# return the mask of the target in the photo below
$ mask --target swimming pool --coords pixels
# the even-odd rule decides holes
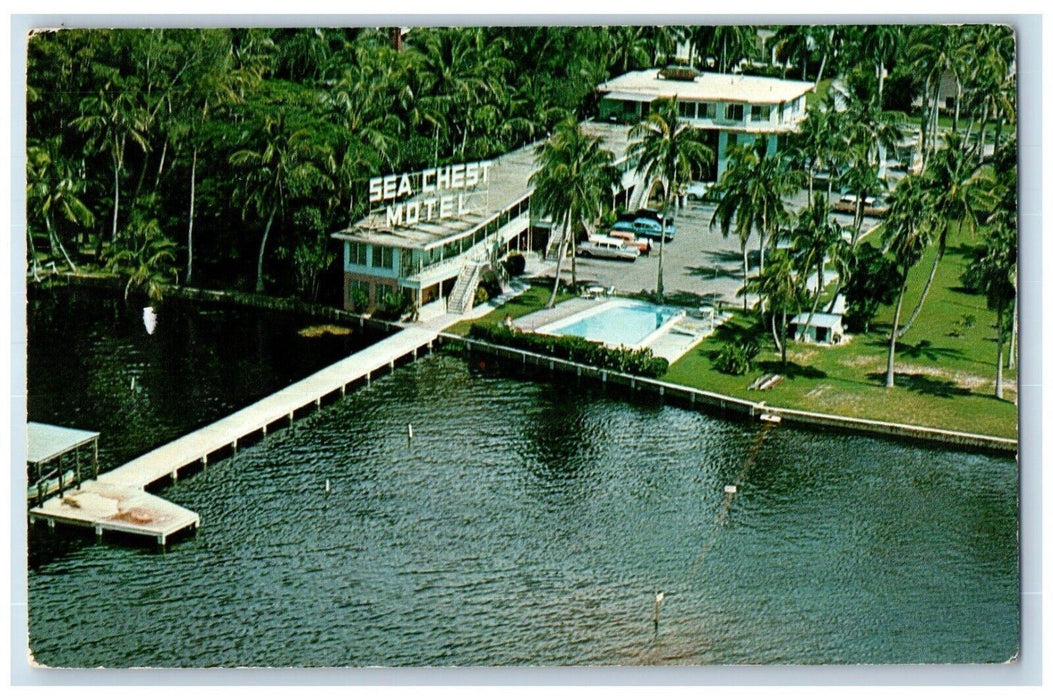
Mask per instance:
[[[678,319],[684,315],[684,310],[673,307],[662,306],[642,301],[616,299],[540,328],[538,332],[559,335],[572,335],[614,346],[641,347],[672,325]]]

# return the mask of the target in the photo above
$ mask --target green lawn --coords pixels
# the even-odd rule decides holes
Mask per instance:
[[[887,337],[893,309],[883,308],[866,336],[858,335],[844,346],[829,348],[790,342],[787,369],[782,368],[769,332],[760,337],[762,349],[757,370],[744,376],[728,376],[712,369],[712,359],[722,344],[756,332],[749,321],[737,317],[699,347],[671,366],[664,380],[755,400],[765,400],[771,405],[1016,438],[1017,426],[1015,371],[1004,371],[1006,401],[993,397],[996,349],[993,312],[987,311],[983,297],[960,290],[959,274],[968,261],[965,247],[950,247],[940,266],[926,304],[911,330],[899,341],[896,359],[897,386],[888,390],[884,385],[887,356]],[[904,305],[904,319],[909,314],[921,292],[935,254],[934,249],[912,270]],[[766,392],[747,391],[747,386],[759,375],[770,372],[783,374],[787,379]],[[961,320],[970,314],[976,321],[969,327]]]
[[[481,322],[497,323],[503,321],[508,314],[516,319],[544,308],[551,295],[551,286],[535,284],[522,294],[507,302],[479,319],[461,321],[448,328],[446,332],[463,336],[467,336],[472,323]],[[576,296],[566,291],[565,285],[561,284],[560,292],[557,296],[557,304]]]
[[[767,328],[759,333],[752,319],[738,315],[720,328],[717,333],[672,365],[663,380],[783,407],[875,419],[1013,438],[1017,436],[1016,371],[1004,370],[1006,401],[993,398],[995,364],[994,313],[987,310],[983,297],[961,291],[959,275],[968,261],[968,241],[959,242],[954,235],[923,309],[911,330],[899,341],[896,360],[897,386],[891,389],[884,387],[891,308],[882,308],[867,335],[857,335],[844,345],[828,348],[790,341],[787,368],[783,368]],[[756,337],[762,347],[756,371],[738,377],[715,371],[711,363],[724,342],[735,342],[749,336]],[[509,313],[514,319],[543,308],[552,290],[547,286],[536,286],[478,320],[498,323]],[[905,320],[917,301],[935,255],[934,249],[911,271],[903,314]],[[759,375],[776,372],[786,377],[780,384],[762,393],[746,389]],[[466,336],[473,321],[461,321],[448,331]],[[564,292],[558,297],[560,302],[574,295]],[[969,315],[976,319],[971,325],[962,321]]]

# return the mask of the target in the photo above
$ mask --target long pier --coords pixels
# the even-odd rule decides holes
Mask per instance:
[[[163,546],[169,536],[185,529],[200,527],[200,517],[195,513],[145,492],[145,487],[167,478],[176,480],[181,470],[190,466],[207,465],[210,456],[228,448],[237,450],[239,440],[257,433],[264,435],[274,425],[293,421],[297,412],[312,406],[319,408],[324,398],[338,394],[342,397],[351,385],[386,369],[394,369],[395,363],[408,357],[416,358],[421,349],[431,350],[438,332],[413,327],[404,329],[381,341],[329,366],[226,417],[155,449],[60,496],[50,499],[29,512],[30,521],[43,520],[53,526],[56,522],[93,528],[97,535],[111,531],[154,537]]]

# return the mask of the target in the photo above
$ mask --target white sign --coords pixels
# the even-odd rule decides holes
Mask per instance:
[[[388,226],[404,226],[437,219],[458,218],[470,211],[464,191],[472,190],[481,185],[488,185],[492,161],[481,161],[427,169],[417,173],[408,173],[371,178],[369,182],[369,203],[389,202],[386,206],[386,220]],[[418,195],[426,195],[414,201],[393,203],[394,201]],[[455,195],[442,193],[461,191]]]

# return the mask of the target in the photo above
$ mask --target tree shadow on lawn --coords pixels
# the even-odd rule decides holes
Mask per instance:
[[[724,250],[722,251],[712,251],[704,253],[704,256],[710,264],[715,265],[721,264],[725,266],[731,266],[741,271],[742,259],[741,252]]]
[[[901,340],[896,343],[896,358],[920,359],[938,363],[942,360],[952,360],[963,359],[963,354],[960,350],[935,346],[928,340],[921,340],[914,344],[906,343]],[[888,349],[888,339],[883,337],[875,337],[867,340],[866,345],[870,347],[882,349],[887,356]]]
[[[741,279],[741,270],[736,270],[733,268],[714,266],[687,266],[684,268],[689,275],[707,280],[728,279]]]
[[[788,362],[784,365],[780,360],[766,360],[758,363],[757,366],[765,373],[782,375],[788,379],[802,378],[815,379],[822,379],[828,377],[827,373],[812,366],[803,366],[793,362]]]
[[[920,373],[909,374],[895,373],[895,385],[921,394],[943,398],[952,398],[958,396],[971,396],[973,392],[958,386],[951,380],[941,379]],[[883,384],[886,378],[885,372],[873,372],[866,376],[877,383]]]

